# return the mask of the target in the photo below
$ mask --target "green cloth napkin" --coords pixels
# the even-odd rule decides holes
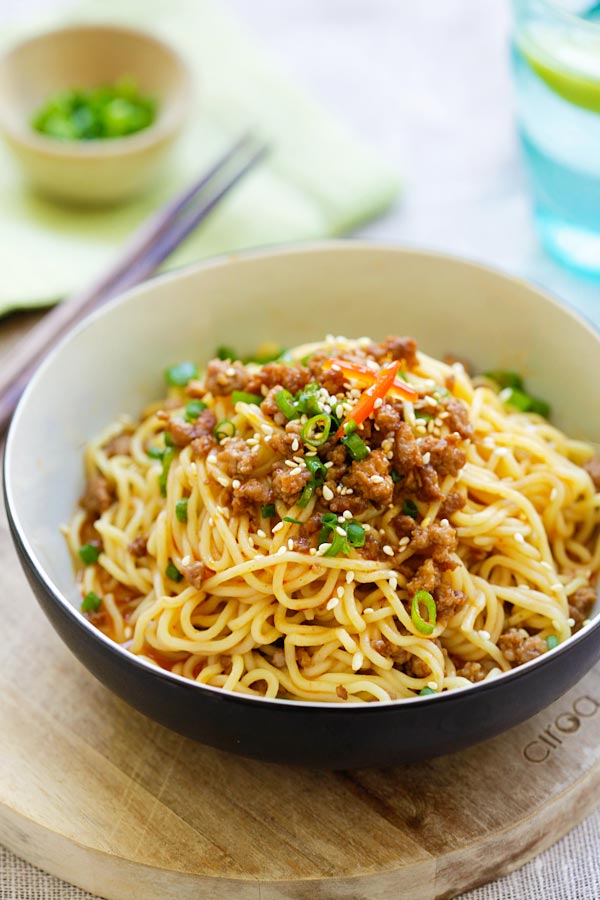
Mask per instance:
[[[267,139],[273,148],[269,158],[234,191],[169,260],[170,267],[231,250],[342,234],[383,211],[392,201],[398,189],[397,179],[378,156],[338,125],[327,113],[283,78],[260,46],[213,0],[92,0],[69,11],[35,22],[36,30],[76,21],[110,21],[145,28],[171,43],[187,59],[196,80],[195,106],[163,180],[141,198],[119,208],[89,211],[68,209],[31,193],[7,150],[0,145],[0,315],[15,308],[48,304],[83,285],[107,268],[127,237],[146,216],[184,186],[189,184],[248,126]],[[0,49],[10,43],[5,34],[0,37]]]

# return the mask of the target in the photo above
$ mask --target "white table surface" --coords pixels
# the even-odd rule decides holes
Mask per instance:
[[[240,16],[279,62],[280,66],[356,131],[363,134],[400,173],[404,181],[404,197],[387,217],[363,229],[364,236],[455,253],[492,264],[541,283],[600,324],[600,280],[577,278],[558,267],[540,248],[531,225],[526,182],[516,147],[508,56],[509,0],[229,0],[227,5]],[[463,900],[596,900],[600,895],[600,816],[598,812],[559,843],[515,874],[464,896]],[[82,900],[91,896],[56,881],[0,851],[0,900]],[[0,0],[0,22],[51,7],[54,0]]]

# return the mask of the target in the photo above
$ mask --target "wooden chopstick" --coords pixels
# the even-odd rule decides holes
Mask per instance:
[[[266,154],[267,146],[256,141],[251,135],[244,135],[196,182],[162,208],[137,230],[112,268],[96,282],[56,306],[21,340],[2,363],[0,374],[0,433],[6,428],[22,393],[33,373],[45,355],[67,331],[93,310],[98,308],[110,298],[142,281],[151,275],[196,226],[206,218],[217,204]]]

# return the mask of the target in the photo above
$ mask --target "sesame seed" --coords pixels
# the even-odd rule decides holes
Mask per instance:
[[[284,526],[284,522],[279,522],[273,527],[272,532],[275,533],[279,532]]]
[[[297,452],[299,448],[299,443],[298,439],[294,439],[294,440],[292,443],[292,450],[293,452]]]
[[[336,364],[334,364],[331,366],[331,370],[336,372],[340,372],[341,371],[340,367]]]
[[[292,551],[294,548],[294,542],[292,538],[289,538],[287,544],[288,550]]]
[[[424,465],[428,465],[430,462],[431,458],[431,454],[429,451],[422,455],[422,461]]]
[[[409,536],[403,536],[399,541],[399,546],[401,547],[405,547],[409,544],[410,540]]]
[[[294,456],[293,459],[298,465],[302,465],[304,464],[304,460],[303,458],[298,456]]]
[[[333,461],[329,461],[324,464],[324,466],[325,468],[330,469],[334,465]]]
[[[384,482],[384,478],[380,475],[372,475],[369,479],[371,483],[376,484],[380,484]]]
[[[265,423],[261,423],[260,427],[261,427],[262,432],[266,435],[272,435],[273,433],[273,428],[269,425]]]
[[[390,545],[384,545],[382,549],[385,554],[389,556],[393,556],[394,555],[394,551]]]
[[[339,599],[343,599],[344,595],[344,588],[343,586],[339,586],[336,591],[337,596]]]
[[[287,551],[287,547],[284,545],[278,549],[277,554],[280,555],[285,554]]]
[[[218,476],[216,480],[220,485],[224,487],[228,487],[229,485],[229,479],[224,476]]]
[[[302,468],[301,466],[297,466],[290,470],[290,475],[297,475],[301,473],[302,472]]]
[[[344,510],[343,514],[342,515],[344,520],[351,520],[352,518],[352,512],[349,510]]]
[[[432,690],[436,690],[438,687],[437,683],[434,681],[430,681],[427,683],[427,687],[428,687]]]
[[[271,434],[265,434],[264,437],[264,441],[268,443],[269,442],[272,440],[273,435]]]
[[[515,532],[514,537],[515,541],[521,544],[524,544],[525,542],[524,536],[519,532]]]
[[[568,625],[572,628],[575,626],[575,622],[574,618],[570,617],[569,617],[567,621]]]
[[[394,575],[389,581],[389,585],[391,589],[395,591],[396,590],[398,585],[398,581],[396,577]]]
[[[353,582],[355,577],[355,575],[354,571],[348,571],[346,574],[346,583],[349,584]]]
[[[480,630],[479,633],[480,637],[485,640],[490,640],[491,636],[490,633],[486,630]]]
[[[285,461],[285,465],[293,469],[297,467],[297,465],[293,460],[287,459]]]
[[[440,520],[440,524],[444,527],[449,527],[449,520],[446,518],[444,518]]]
[[[353,671],[358,671],[363,664],[364,659],[363,655],[359,650],[352,656],[352,667]]]
[[[210,453],[207,458],[207,462],[210,464],[215,464],[217,461],[217,455],[214,453]]]
[[[337,419],[341,419],[343,416],[344,410],[342,404],[338,404],[335,411]]]
[[[379,396],[374,402],[374,408],[377,409],[381,408],[383,404],[383,399]]]
[[[335,608],[339,604],[339,600],[337,597],[333,597],[327,602],[326,607],[327,610],[331,610]]]
[[[190,565],[191,561],[191,558],[188,554],[181,559],[182,566],[186,566]]]
[[[258,537],[262,538],[266,538],[266,534],[264,530],[262,529],[258,529],[256,533]]]
[[[354,492],[353,488],[346,488],[345,493],[348,495],[350,495],[354,493]]]
[[[226,371],[227,376],[232,377],[236,375],[235,369],[233,366],[229,366]]]
[[[261,390],[261,395],[265,397],[267,396],[269,390],[267,386],[265,385],[261,385],[260,392]]]
[[[238,480],[240,479],[234,479],[231,484],[233,489],[237,489],[240,488],[241,484],[242,483]]]
[[[336,526],[335,530],[338,535],[342,537],[346,537],[346,531],[340,526]]]
[[[331,489],[328,485],[324,485],[323,487],[322,494],[323,492],[323,497],[326,501],[330,501],[333,499],[334,495],[333,491]]]
[[[331,546],[331,542],[324,542],[320,544],[319,543],[318,552],[322,554],[323,554],[328,550],[329,550]]]
[[[313,556],[317,554],[317,550],[315,548],[311,547],[309,550],[309,555]]]
[[[373,608],[369,607],[368,607],[363,610],[363,614],[369,614],[374,612]]]

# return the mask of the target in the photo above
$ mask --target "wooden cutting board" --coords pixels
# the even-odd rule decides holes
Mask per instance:
[[[554,842],[590,812],[600,798],[600,666],[550,708],[517,729],[468,751],[427,763],[385,770],[327,773],[256,763],[197,745],[149,721],[105,690],[70,654],[45,620],[19,569],[2,510],[0,530],[0,842],[38,866],[110,900],[330,900],[430,900],[448,897],[513,870]],[[18,317],[0,327],[0,353],[31,322],[31,317]]]

